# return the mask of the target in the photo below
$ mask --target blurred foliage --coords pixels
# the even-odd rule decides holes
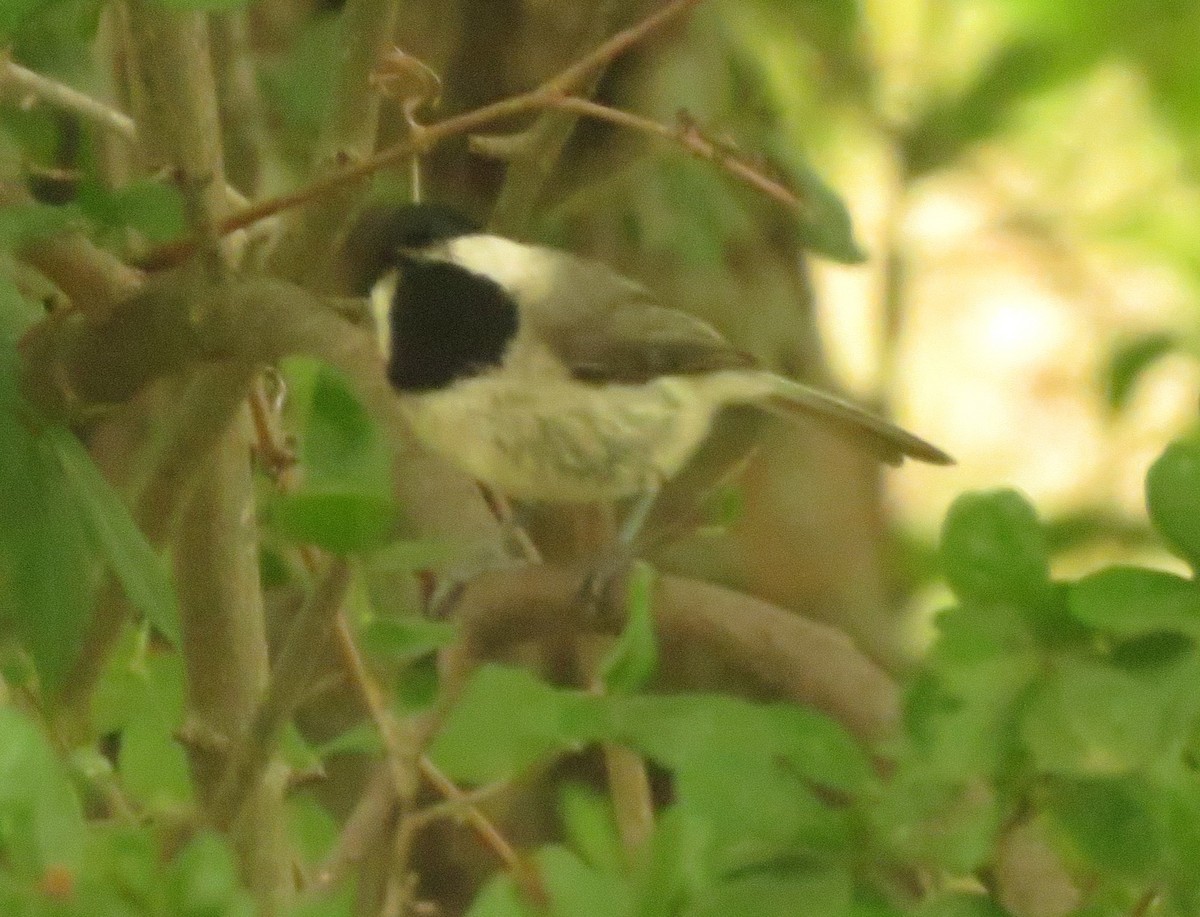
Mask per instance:
[[[437,766],[469,786],[567,772],[552,792],[556,836],[534,838],[523,851],[548,894],[543,908],[506,871],[491,871],[466,908],[471,917],[640,917],[807,914],[822,917],[1004,917],[1002,848],[1015,828],[1034,825],[1080,889],[1078,917],[1192,917],[1200,907],[1200,499],[1200,436],[1188,435],[1166,446],[1145,477],[1149,525],[1096,511],[1046,521],[1022,493],[1000,488],[962,495],[948,511],[937,547],[909,536],[901,578],[905,588],[939,577],[952,591],[924,657],[904,676],[903,723],[891,740],[867,748],[833,720],[796,706],[710,692],[656,693],[661,653],[653,627],[654,571],[640,567],[631,579],[628,623],[601,665],[603,691],[563,688],[514,665],[487,665],[476,672],[430,748]],[[20,337],[44,316],[15,252],[68,228],[119,254],[178,236],[184,227],[181,196],[162,176],[111,179],[91,124],[5,95],[0,109],[0,174],[44,191],[46,172],[65,173],[66,194],[0,207],[0,877],[0,913],[36,917],[239,917],[256,912],[227,839],[201,826],[194,774],[180,739],[188,691],[174,590],[165,566],[89,453],[90,423],[70,427],[39,414],[22,393]],[[665,51],[644,104],[669,122],[678,108],[719,137],[729,135],[802,196],[804,211],[764,230],[763,202],[707,165],[665,151],[591,180],[536,227],[551,238],[621,186],[634,203],[617,215],[621,238],[676,262],[705,296],[742,282],[730,272],[731,237],[762,247],[773,240],[848,264],[867,256],[833,178],[838,151],[867,134],[897,157],[904,186],[962,166],[997,143],[1051,159],[1071,109],[1100,73],[1131,73],[1147,118],[1132,143],[1150,159],[1149,186],[1169,172],[1179,196],[1133,192],[1113,211],[1052,199],[1044,209],[1073,231],[1150,248],[1200,283],[1200,247],[1189,197],[1200,151],[1200,4],[1166,0],[880,0],[711,0],[699,9],[683,51]],[[288,428],[297,434],[298,486],[284,495],[260,474],[263,578],[269,603],[285,607],[311,585],[294,548],[302,544],[353,557],[360,572],[349,615],[363,649],[388,679],[384,701],[399,716],[430,709],[440,684],[434,654],[459,636],[453,624],[408,615],[413,575],[455,560],[463,545],[409,538],[393,496],[390,450],[346,383],[330,369],[298,359],[287,363]],[[300,173],[327,111],[342,25],[336,11],[318,3],[255,55],[279,176]],[[2,0],[0,43],[21,64],[103,97],[113,74],[96,62],[101,0]],[[657,805],[646,847],[630,858],[610,798],[581,776],[600,744],[631,748],[651,764]],[[55,706],[98,600],[117,591],[136,609],[79,724],[63,725]],[[1105,368],[1103,399],[1115,416],[1128,408],[1147,374],[1163,356],[1195,350],[1187,329],[1138,333],[1117,341]],[[287,838],[310,876],[337,845],[341,814],[316,791],[289,795]],[[1188,576],[1121,562],[1069,579],[1053,575],[1061,553],[1101,541],[1166,548],[1193,571]],[[376,730],[349,717],[342,731],[312,742],[289,730],[283,755],[295,771],[333,769],[340,758],[381,753]],[[357,908],[350,882],[325,896],[299,895],[293,917],[348,917]],[[741,493],[726,488],[705,514],[724,529],[742,517]],[[158,0],[178,11],[236,11],[241,0]]]

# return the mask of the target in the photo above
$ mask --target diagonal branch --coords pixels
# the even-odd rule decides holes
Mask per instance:
[[[103,102],[62,83],[41,75],[18,64],[5,52],[0,52],[0,91],[15,90],[21,97],[21,102],[31,99],[44,102],[75,113],[132,143],[138,142],[138,132],[134,120],[122,112]]]

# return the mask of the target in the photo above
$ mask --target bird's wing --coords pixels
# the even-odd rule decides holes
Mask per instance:
[[[577,380],[589,382],[641,383],[665,375],[683,375],[754,366],[756,362],[751,356],[737,349],[712,326],[689,314],[656,304],[649,290],[598,262],[571,257],[558,261],[552,294],[532,301],[522,308],[522,321]]]

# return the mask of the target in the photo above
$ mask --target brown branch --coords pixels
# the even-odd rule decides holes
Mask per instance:
[[[312,182],[304,188],[256,204],[225,220],[220,227],[223,234],[244,228],[264,218],[318,199],[341,187],[360,181],[381,169],[428,150],[451,137],[471,133],[503,119],[553,106],[564,95],[575,88],[593,72],[620,56],[699,4],[702,0],[674,0],[644,20],[620,33],[534,89],[425,126],[413,137],[369,157],[357,164]],[[157,270],[176,264],[190,256],[195,250],[195,240],[184,239],[161,246],[150,253],[142,262],[144,269]]]
[[[553,108],[608,122],[618,126],[670,142],[696,158],[713,163],[741,181],[794,210],[804,212],[804,201],[782,183],[766,175],[750,163],[704,135],[696,125],[686,122],[671,126],[622,110],[613,108],[581,97],[565,95],[547,102]]]
[[[675,576],[660,576],[653,608],[665,660],[672,655],[672,649],[696,648],[742,674],[758,692],[820,710],[842,723],[851,733],[869,744],[894,735],[899,727],[899,695],[897,685],[841,632],[762,601],[719,586]],[[467,585],[456,608],[461,638],[446,654],[442,666],[446,693],[439,705],[451,706],[471,670],[481,661],[523,641],[544,639],[549,635],[597,630],[617,634],[623,621],[622,603],[607,600],[595,615],[575,601],[582,577],[579,572],[549,566],[484,573]]]
[[[292,621],[286,638],[271,672],[270,681],[250,725],[233,751],[224,779],[211,808],[215,822],[222,827],[234,825],[270,761],[274,744],[286,723],[304,697],[316,668],[322,649],[329,640],[350,583],[350,568],[344,559],[334,559],[313,594]]]
[[[133,70],[144,105],[138,116],[143,125],[143,145],[153,143],[153,152],[173,169],[184,199],[189,228],[202,243],[206,269],[219,278],[226,268],[219,248],[220,226],[227,204],[214,76],[212,72],[206,18],[202,13],[172,13],[153,0],[128,0],[130,32],[136,60]]]

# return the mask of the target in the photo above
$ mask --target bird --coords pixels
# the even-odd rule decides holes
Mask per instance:
[[[707,323],[686,312],[661,304],[648,288],[594,259],[489,233],[458,211],[433,202],[369,209],[346,239],[354,255],[355,292],[370,298],[390,381],[418,442],[494,491],[522,502],[571,504],[633,500],[620,540],[632,542],[662,486],[682,469],[706,438],[717,415],[726,407],[749,405],[790,419],[814,421],[895,465],[907,457],[940,466],[954,462],[942,449],[842,398],[769,371]]]

